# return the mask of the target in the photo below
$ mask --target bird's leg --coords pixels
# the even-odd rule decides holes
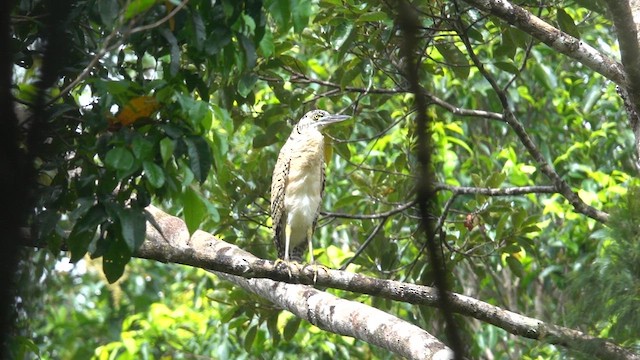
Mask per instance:
[[[290,260],[289,250],[290,246],[290,238],[291,230],[289,225],[285,225],[285,239],[284,243],[285,249],[283,259],[279,258],[275,259],[274,265],[277,269],[278,268],[280,264],[284,264],[286,266],[288,274],[290,279],[293,277],[292,272],[290,266],[291,261]]]
[[[307,232],[308,248],[309,248],[310,256],[310,263],[313,268],[314,276],[313,281],[314,285],[317,281],[318,270],[318,266],[315,262],[314,257],[312,239],[313,233],[313,229],[309,228]]]
[[[285,227],[285,252],[283,262],[286,264],[288,273],[289,274],[289,278],[292,279],[292,275],[290,257],[290,243],[291,231],[291,227],[287,224]]]
[[[311,228],[310,227],[307,231],[307,235],[308,245],[310,256],[310,262],[311,264],[315,264],[313,249],[312,239],[313,233],[313,229]]]

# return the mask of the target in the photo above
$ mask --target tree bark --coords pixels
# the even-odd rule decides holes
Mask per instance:
[[[358,302],[345,300],[306,285],[291,284],[264,278],[248,278],[217,271],[211,271],[216,275],[264,298],[320,328],[337,334],[350,336],[381,347],[408,359],[421,359],[446,360],[453,359],[453,353],[446,345],[423,329],[382,311]],[[243,276],[251,273],[251,263],[255,261],[265,264],[270,262],[259,259],[235,246],[220,241],[208,233],[197,231],[190,238],[185,223],[180,219],[169,215],[152,206],[147,209],[152,215],[158,228],[148,223],[147,230],[147,240],[136,254],[140,257],[187,264],[196,263],[209,270],[223,268],[229,264],[234,271],[244,272]],[[221,263],[209,263],[210,266],[204,266],[207,259],[214,259]],[[288,271],[284,268],[280,275],[289,277]],[[308,270],[313,274],[314,270],[309,266]],[[324,271],[318,267],[319,273]]]
[[[622,63],[627,81],[625,86],[620,86],[619,91],[624,101],[629,121],[635,136],[636,158],[636,168],[640,171],[640,120],[638,116],[638,109],[640,109],[640,62],[637,61],[640,57],[640,43],[638,38],[640,21],[640,1],[636,0],[627,1],[621,0],[606,0],[607,6],[611,14],[618,38],[620,49]]]
[[[482,11],[498,17],[506,22],[515,26],[535,38],[543,42],[553,49],[574,59],[604,76],[618,85],[625,85],[627,81],[624,71],[620,63],[577,38],[565,33],[546,22],[525,9],[506,0],[464,0],[465,2]],[[608,0],[615,3],[620,0]]]
[[[358,338],[409,358],[424,358],[418,354],[428,355],[432,359],[446,358],[453,355],[445,345],[427,332],[385,313],[362,304],[342,300],[307,286],[280,283],[272,281],[304,283],[361,293],[409,303],[438,307],[437,291],[430,287],[368,277],[363,275],[319,267],[317,271],[317,279],[314,284],[315,271],[312,266],[290,268],[291,272],[282,264],[278,266],[274,262],[257,258],[233,245],[219,240],[210,234],[197,230],[191,237],[183,221],[150,205],[148,210],[154,220],[147,225],[147,239],[136,253],[137,257],[194,266],[209,270],[226,279],[273,302],[279,306],[329,331]],[[611,342],[588,335],[576,330],[566,328],[521,315],[460,294],[452,293],[449,297],[453,311],[494,325],[516,335],[558,345],[604,359],[629,359],[640,360],[640,356]],[[386,322],[376,322],[376,318]]]

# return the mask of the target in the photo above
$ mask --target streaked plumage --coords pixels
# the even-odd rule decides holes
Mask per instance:
[[[302,261],[304,252],[311,243],[311,239],[316,225],[324,190],[325,180],[324,137],[321,131],[325,126],[347,119],[345,115],[331,115],[327,112],[322,110],[314,110],[305,114],[295,126],[287,141],[280,151],[272,179],[271,190],[271,215],[273,220],[274,240],[278,253],[278,257],[286,262],[290,260]],[[313,263],[313,253],[311,248],[311,260]],[[287,246],[287,237],[290,243]]]

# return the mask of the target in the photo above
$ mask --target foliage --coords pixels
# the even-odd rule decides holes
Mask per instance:
[[[629,188],[629,192],[619,201],[619,207],[613,212],[609,228],[595,233],[591,237],[598,242],[598,253],[594,256],[594,260],[589,266],[579,270],[579,275],[575,275],[575,282],[571,286],[572,294],[577,298],[588,298],[590,301],[578,302],[573,314],[572,321],[578,325],[582,325],[585,317],[589,319],[588,323],[602,336],[614,338],[621,342],[638,347],[637,340],[637,335],[640,331],[640,319],[637,311],[639,304],[638,289],[640,289],[640,212],[640,189],[635,185]],[[594,310],[593,303],[602,304]]]
[[[204,229],[261,257],[273,259],[268,198],[271,175],[279,147],[289,134],[291,124],[312,107],[352,114],[353,120],[329,129],[336,155],[329,166],[323,216],[315,238],[318,262],[340,268],[369,236],[373,240],[348,269],[374,276],[431,285],[432,276],[417,225],[417,210],[411,206],[416,171],[413,96],[408,93],[399,51],[402,39],[395,24],[396,9],[385,1],[193,0],[186,5],[175,1],[77,0],[59,24],[69,45],[57,81],[47,94],[48,140],[38,159],[39,187],[32,221],[36,237],[56,253],[63,241],[69,249],[71,261],[81,264],[100,257],[108,286],[96,269],[83,273],[44,272],[49,308],[30,308],[33,336],[22,337],[28,345],[37,344],[41,358],[144,358],[204,356],[289,358],[304,351],[324,357],[390,357],[377,348],[319,330],[199,271],[129,260],[144,238],[144,207],[152,201],[183,217],[191,230]],[[509,106],[543,157],[587,204],[602,210],[615,209],[635,170],[632,161],[633,140],[613,84],[502,21],[453,1],[417,2],[423,23],[420,54],[423,86],[428,93],[453,106],[502,114],[505,106],[486,74],[504,90]],[[563,323],[578,299],[567,296],[568,279],[578,279],[585,289],[607,280],[600,263],[617,260],[615,241],[598,239],[604,226],[577,212],[561,194],[534,193],[509,197],[456,193],[441,187],[437,197],[449,210],[432,215],[443,220],[442,243],[454,290],[553,323]],[[496,188],[550,185],[539,164],[510,125],[491,117],[467,117],[435,104],[428,109],[433,117],[433,165],[440,185]],[[14,13],[15,99],[28,107],[34,99],[47,41],[47,2],[19,0]],[[565,0],[537,9],[538,2],[527,1],[528,9],[554,25],[609,54],[617,52],[610,24],[597,2]],[[465,322],[472,357],[529,358],[558,356],[557,348],[515,338],[485,324]],[[602,299],[603,310],[577,325],[632,346],[637,344],[628,327],[618,327],[617,303],[629,310],[633,304]],[[407,319],[444,338],[438,311],[335,291],[340,296],[358,299]],[[55,259],[43,254],[50,269]],[[93,341],[76,342],[82,336]]]

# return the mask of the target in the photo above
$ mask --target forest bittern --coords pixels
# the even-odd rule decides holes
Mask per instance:
[[[273,220],[274,236],[274,241],[278,251],[278,257],[288,264],[290,260],[302,261],[303,254],[308,244],[311,262],[314,263],[312,242],[312,238],[318,217],[325,184],[325,140],[321,131],[327,126],[345,120],[350,116],[340,115],[332,115],[322,110],[314,110],[305,114],[297,123],[279,154],[272,178],[271,191],[271,215]]]

